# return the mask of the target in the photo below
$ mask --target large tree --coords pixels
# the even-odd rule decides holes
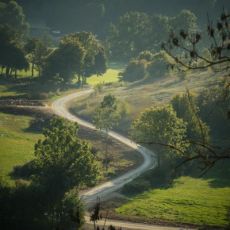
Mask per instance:
[[[33,182],[42,192],[42,194],[46,194],[42,201],[44,206],[47,208],[45,210],[52,223],[55,222],[55,226],[66,225],[66,222],[71,224],[71,222],[81,224],[82,222],[82,211],[81,204],[75,192],[76,199],[72,196],[75,194],[69,195],[65,193],[74,188],[78,189],[84,186],[94,185],[99,174],[98,164],[89,146],[85,141],[81,141],[77,136],[78,128],[77,124],[63,119],[54,117],[50,122],[49,126],[43,131],[44,138],[38,141],[35,147],[35,164],[37,169],[35,173]]]
[[[117,24],[111,24],[110,28],[110,32],[108,37],[108,41],[110,48],[112,58],[122,58],[127,60],[132,57],[137,55],[140,51],[148,49],[150,44],[149,44],[148,40],[151,35],[151,22],[150,17],[148,14],[140,12],[128,12],[119,18],[119,19]]]
[[[84,49],[79,41],[75,41],[63,42],[61,41],[58,48],[53,50],[47,58],[45,62],[45,64],[43,72],[43,78],[54,80],[57,78],[64,80],[65,82],[69,82],[73,79],[75,74],[79,71],[80,71],[83,60],[85,54],[85,50]]]
[[[19,40],[23,38],[27,34],[29,26],[29,25],[26,20],[25,13],[24,15],[23,8],[15,1],[12,0],[7,2],[0,2],[0,24],[2,25],[6,25],[13,29],[16,35]]]
[[[1,26],[0,27],[0,65],[2,69],[2,74],[4,69],[5,69],[5,73],[7,77],[12,75],[13,71],[15,74],[16,77],[17,75],[16,70],[28,69],[29,65],[25,57],[24,51],[20,48],[20,46],[16,41],[12,40],[15,35],[13,31],[9,26],[3,26],[5,25]]]
[[[229,69],[230,61],[230,42],[229,38],[230,32],[230,14],[223,9],[223,12],[214,25],[208,16],[207,32],[208,42],[206,44],[206,52],[208,49],[208,54],[202,50],[200,44],[203,39],[203,34],[198,31],[191,31],[187,29],[181,29],[179,33],[172,32],[167,42],[162,43],[162,47],[173,60],[175,62],[171,64],[171,68],[175,67],[181,71],[194,70],[207,70],[208,68],[214,72],[222,75],[223,83],[218,87],[221,91],[222,96],[221,96],[222,102],[228,100],[230,88],[230,73]],[[205,171],[207,170],[215,165],[218,161],[230,158],[230,152],[229,143],[221,146],[211,145],[205,142],[203,138],[199,141],[193,144],[196,146],[200,146],[204,149],[201,152],[199,147],[192,157],[185,158],[184,162],[195,160],[199,160],[203,163]],[[224,106],[225,110],[225,117],[229,117],[230,111],[229,106]],[[215,95],[215,97],[208,98],[217,102],[214,98],[218,95]],[[201,103],[207,108],[203,103],[205,100]],[[228,104],[227,102],[222,104]]]
[[[61,78],[65,81],[71,81],[77,74],[79,83],[85,83],[87,78],[93,74],[102,75],[106,70],[106,58],[104,49],[102,45],[96,38],[92,33],[86,32],[82,32],[78,33],[71,34],[64,36],[60,42],[59,47],[50,54],[47,59],[46,64],[43,75],[49,78],[54,79],[57,74],[59,78]]]
[[[79,78],[79,82],[85,83],[86,82],[86,78],[94,74],[101,75],[106,72],[106,57],[104,48],[101,43],[97,38],[96,40],[96,36],[89,32],[78,32],[80,33],[76,33],[65,36],[62,40],[63,43],[78,42],[80,43],[84,50],[84,54],[80,68],[76,71],[76,75],[77,74]]]
[[[25,18],[22,7],[19,6],[17,2],[13,1],[1,1],[0,4],[0,65],[2,69],[2,73],[4,68],[6,69],[6,74],[7,76],[11,75],[14,70],[15,77],[17,74],[17,70],[28,69],[28,63],[25,58],[25,55],[22,49],[22,43],[28,31],[28,24]]]
[[[119,19],[117,23],[111,24],[107,40],[110,51],[111,58],[119,60],[126,61],[131,58],[137,56],[141,51],[146,50],[152,50],[159,51],[162,40],[166,39],[170,31],[178,31],[179,29],[178,25],[180,25],[180,28],[185,28],[191,31],[197,28],[197,19],[194,13],[188,10],[182,10],[177,16],[171,17],[160,15],[152,15],[141,12],[128,12],[123,15]]]
[[[40,76],[42,69],[43,68],[45,59],[48,54],[48,49],[45,43],[40,39],[35,38],[31,38],[30,40],[29,38],[24,46],[24,49],[27,55],[27,57],[31,64],[32,64],[31,68],[32,74],[32,78],[34,75],[34,69],[37,69],[38,71],[38,75]]]
[[[75,186],[90,185],[95,183],[98,173],[97,164],[89,146],[86,142],[80,140],[77,135],[78,125],[74,123],[65,120],[61,118],[53,118],[50,123],[50,126],[43,131],[44,139],[39,141],[35,146],[35,152],[36,162],[41,170],[39,176],[42,182],[49,182],[50,189],[56,193],[60,188],[60,192],[65,191]],[[56,188],[57,190],[53,189]]]
[[[188,145],[185,141],[186,133],[186,128],[187,124],[181,119],[177,117],[176,113],[171,106],[166,106],[164,107],[153,107],[144,111],[133,123],[132,126],[131,133],[134,139],[140,142],[153,145],[157,149],[156,153],[158,154],[158,162],[159,166],[161,165],[163,160],[174,162],[172,160],[177,158],[179,156],[181,157],[182,151],[187,149]],[[168,146],[168,149],[162,148],[162,146]],[[178,154],[177,149],[183,150]]]
[[[208,143],[209,141],[209,129],[207,125],[202,121],[199,115],[199,109],[196,103],[196,98],[187,91],[187,93],[180,96],[180,95],[175,96],[171,101],[173,108],[176,112],[177,116],[187,122],[187,131],[186,135],[189,140],[194,141],[202,140],[204,142]]]

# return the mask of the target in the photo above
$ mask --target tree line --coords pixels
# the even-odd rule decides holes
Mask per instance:
[[[106,57],[105,50],[101,42],[97,39],[95,35],[89,32],[81,32],[67,35],[63,37],[59,43],[58,47],[50,47],[48,43],[42,38],[31,38],[29,35],[29,25],[25,17],[22,7],[18,5],[14,0],[7,3],[1,1],[0,8],[0,20],[1,24],[0,29],[0,59],[1,75],[8,77],[17,77],[17,70],[24,70],[28,71],[31,67],[31,75],[33,78],[35,70],[38,72],[38,77],[44,81],[69,82],[77,75],[79,83],[85,83],[87,78],[93,74],[102,75],[106,70]]]

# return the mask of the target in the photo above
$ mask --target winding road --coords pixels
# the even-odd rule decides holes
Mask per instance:
[[[89,204],[96,201],[98,197],[105,199],[108,195],[122,187],[126,184],[134,179],[147,170],[152,168],[156,166],[156,158],[155,154],[151,151],[142,146],[123,136],[115,132],[109,131],[109,136],[128,146],[137,151],[142,155],[143,159],[143,163],[138,167],[110,181],[106,182],[91,189],[83,193],[81,196],[85,203]],[[96,130],[95,126],[90,123],[79,118],[69,112],[67,108],[67,104],[74,99],[91,94],[93,91],[93,89],[89,89],[81,91],[62,97],[53,102],[52,107],[55,114],[63,117],[69,120],[76,122],[80,125],[93,130]]]
[[[115,132],[109,131],[109,136],[139,152],[143,156],[143,161],[141,165],[136,168],[129,171],[121,176],[90,189],[91,190],[86,191],[81,194],[81,197],[87,205],[95,203],[99,197],[102,199],[106,199],[112,193],[116,191],[122,187],[126,184],[134,179],[144,172],[152,168],[156,167],[157,161],[155,153],[142,146],[123,136]],[[80,97],[90,95],[94,90],[90,88],[64,96],[54,101],[51,106],[54,113],[59,116],[63,117],[74,122],[76,122],[80,125],[93,130],[96,130],[95,126],[92,124],[70,113],[67,108],[67,105],[73,100]],[[132,229],[181,229],[183,228],[165,227],[155,226],[119,221],[114,221],[111,223],[116,226],[120,226]]]

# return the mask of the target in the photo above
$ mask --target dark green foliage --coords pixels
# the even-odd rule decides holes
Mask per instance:
[[[95,74],[100,75],[101,75],[106,72],[107,67],[106,64],[107,60],[105,52],[103,47],[100,47],[97,54],[96,54],[94,63],[94,67],[95,71],[94,69]]]
[[[16,42],[12,40],[15,34],[11,28],[7,26],[1,26],[0,29],[0,65],[1,67],[6,69],[6,75],[7,77],[11,75],[13,71],[25,69],[28,69],[29,65],[25,57],[25,55],[23,51],[20,47]],[[16,71],[15,74],[16,76]]]
[[[80,229],[84,223],[84,209],[83,204],[78,195],[77,189],[73,189],[68,192],[66,192],[62,200],[55,207],[54,211],[50,217],[53,222],[53,227],[55,227],[61,230],[70,229]]]
[[[79,72],[83,61],[84,51],[84,49],[78,40],[73,42],[70,42],[60,43],[59,48],[55,49],[48,57],[45,63],[45,65],[43,73],[43,78],[51,79],[56,81],[56,77],[62,79],[66,82],[68,82],[72,80],[76,72]]]
[[[78,189],[83,185],[90,185],[94,184],[98,174],[98,167],[90,148],[86,142],[80,141],[77,135],[78,128],[77,124],[65,120],[60,118],[53,118],[50,122],[48,126],[44,131],[44,136],[43,140],[39,140],[35,147],[35,159],[23,167],[15,171],[15,176],[23,176],[31,179],[31,183],[26,183],[20,180],[16,181],[16,187],[10,188],[3,184],[0,184],[0,228],[4,230],[7,229],[16,229],[20,223],[20,229],[58,229],[62,230],[75,227],[80,228],[83,223],[84,212],[83,205],[78,196]]]
[[[122,74],[122,80],[127,81],[131,81],[129,82],[136,81],[142,79],[146,77],[147,73],[146,69],[147,63],[145,60],[141,59],[142,60],[131,60],[125,69],[125,70]]]
[[[121,16],[116,24],[111,24],[108,37],[109,48],[111,52],[111,58],[117,60],[128,60],[133,57],[137,56],[141,51],[155,49],[153,50],[159,51],[161,42],[166,39],[168,35],[171,31],[176,31],[182,28],[186,29],[188,31],[193,30],[197,28],[197,19],[195,15],[191,11],[187,10],[182,10],[179,14],[173,17],[169,17],[160,15],[151,15],[141,12],[128,12]]]
[[[44,66],[45,59],[49,52],[47,47],[45,43],[40,39],[35,38],[31,38],[30,40],[29,38],[24,46],[24,49],[27,54],[27,56],[29,60],[32,65],[32,78],[34,75],[34,71],[35,67],[37,69],[39,73],[39,78]]]
[[[100,105],[101,108],[107,108],[105,107],[110,108],[112,109],[115,110],[117,109],[117,101],[115,97],[116,96],[114,96],[110,94],[105,96],[104,96],[103,100]]]
[[[151,148],[157,149],[158,159],[158,163],[160,166],[162,162],[169,162],[174,165],[174,160],[182,156],[182,152],[186,151],[188,145],[185,141],[187,124],[181,119],[177,117],[176,113],[171,106],[166,106],[164,107],[159,107],[147,109],[133,122],[132,126],[131,133],[134,139],[141,143],[150,144]],[[181,151],[177,151],[178,148]]]
[[[208,12],[214,17],[222,10],[224,5],[227,9],[228,0],[222,0],[215,1],[205,0],[202,1],[198,0],[170,0],[172,1],[164,0],[114,0],[70,0],[66,1],[60,0],[35,0],[31,1],[25,0],[17,0],[23,7],[29,19],[36,22],[44,21],[47,26],[51,28],[57,28],[64,33],[69,33],[75,31],[91,31],[101,37],[104,37],[109,24],[117,21],[118,18],[126,12],[131,11],[136,11],[166,15],[174,15],[184,9],[189,9],[197,15],[202,25],[206,20],[206,12]]]
[[[21,229],[29,230],[32,229],[36,230],[41,229],[49,229],[47,224],[48,222],[44,216],[44,212],[47,206],[43,201],[45,194],[42,194],[41,190],[34,185],[28,186],[21,181],[17,181],[16,187],[9,187],[3,183],[0,184],[0,200],[1,204],[0,209],[0,227],[2,230]]]
[[[77,33],[70,35],[68,35],[70,36],[62,39],[65,41],[65,39],[79,40],[79,41],[84,49],[85,52],[80,70],[77,72],[78,76],[82,78],[82,83],[86,83],[86,78],[94,74],[101,75],[106,72],[106,61],[107,61],[104,48],[99,40],[96,39],[96,36],[89,32],[79,32],[81,33]]]
[[[172,105],[177,114],[178,117],[184,120],[187,124],[187,131],[186,135],[188,139],[195,141],[199,141],[203,139],[207,142],[209,141],[209,129],[207,125],[203,122],[199,116],[199,109],[195,101],[195,97],[188,93],[181,96],[178,95],[173,98],[171,102]]]
[[[104,49],[100,42],[96,38],[92,33],[86,32],[76,33],[67,35],[63,37],[60,43],[58,48],[53,51],[47,58],[43,74],[43,78],[53,79],[51,80],[61,79],[66,82],[70,82],[75,76],[75,74],[78,75],[79,83],[85,83],[87,78],[93,74],[102,75],[106,70],[106,58]]]
[[[5,53],[3,62],[1,64],[6,67],[13,70],[20,70],[25,69],[25,70],[29,68],[29,64],[26,59],[23,50],[19,48],[15,45],[14,44],[10,44],[4,48],[6,48],[6,53]]]
[[[199,114],[203,120],[207,123],[210,128],[210,132],[213,139],[226,140],[230,139],[229,138],[230,128],[230,120],[228,116],[228,111],[230,107],[230,92],[229,88],[226,88],[220,85],[220,86],[211,87],[211,88],[203,90],[199,95],[197,99],[197,103],[200,109]]]
[[[108,132],[118,125],[121,116],[120,111],[118,111],[117,105],[117,101],[115,97],[111,95],[107,95],[105,96],[104,96],[103,100],[100,104],[100,105],[96,110],[93,117],[93,122],[96,128],[104,132],[105,136],[105,159],[103,160],[103,164],[107,171],[110,162],[112,159],[110,155],[109,154],[108,148],[109,144],[109,139]]]
[[[103,130],[107,132],[113,128],[117,125],[120,118],[120,114],[117,108],[117,101],[115,97],[111,95],[107,95],[105,96],[104,96],[103,100],[100,105],[96,110],[93,119],[93,121],[95,125],[98,129]]]
[[[140,178],[138,179],[137,179],[129,183],[122,188],[122,193],[126,195],[134,195],[147,191],[151,188],[150,182],[141,178]]]
[[[144,51],[140,52],[136,59],[131,59],[131,60],[126,67],[123,73],[121,73],[122,78],[123,79],[121,80],[133,82],[132,81],[142,80],[146,78],[146,77],[151,78],[163,77],[167,71],[167,66],[165,58],[165,54],[162,52],[154,53],[150,51]]]
[[[110,44],[111,54],[114,59],[117,58],[129,59],[132,57],[137,55],[140,51],[145,50],[150,48],[148,41],[148,39],[151,35],[151,23],[150,18],[147,14],[140,12],[128,12],[119,18],[119,22],[115,25],[111,25],[110,32],[108,39]]]
[[[15,1],[9,1],[5,3],[1,2],[0,7],[0,24],[3,25],[9,26],[14,32],[18,40],[22,39],[27,33],[28,31],[29,26],[26,20],[22,7]]]
[[[74,190],[67,192],[64,196],[59,202],[55,204],[54,210],[51,213],[50,205],[53,205],[47,201],[46,197],[47,195],[44,190],[34,184],[28,185],[22,181],[18,180],[16,186],[17,187],[9,187],[1,182],[0,187],[0,200],[1,204],[0,209],[0,228],[3,230],[19,229],[32,230],[37,230],[42,229],[46,230],[57,228],[62,230],[74,227],[81,227],[84,222],[84,212],[83,205],[78,197],[78,193]]]
[[[21,7],[14,1],[5,2],[5,3],[1,2],[0,5],[0,65],[2,69],[2,74],[5,68],[5,74],[7,77],[12,75],[13,71],[15,78],[17,75],[17,70],[28,69],[29,65],[26,59],[23,51],[21,48],[21,44],[26,34],[28,29],[28,25],[25,19],[25,16]]]
[[[166,72],[167,68],[166,63],[163,59],[160,59],[156,60],[156,59],[152,61],[147,67],[148,76],[151,78],[162,77]]]
[[[45,139],[39,141],[35,146],[35,150],[36,162],[41,170],[38,176],[39,183],[46,185],[47,188],[52,190],[49,192],[55,191],[55,193],[62,193],[72,188],[73,186],[90,185],[94,184],[98,175],[98,170],[96,162],[94,157],[90,150],[89,146],[86,142],[82,141],[77,137],[78,125],[60,118],[53,118],[50,123],[50,126],[44,130],[43,134],[44,134]],[[52,194],[49,195],[52,197]]]
[[[175,179],[174,178],[175,175],[172,175],[172,170],[167,163],[160,166],[162,167],[157,167],[148,171],[144,173],[140,176],[124,186],[122,189],[122,193],[129,196],[131,195],[134,196],[149,190],[149,189],[166,187],[171,183],[171,179]]]

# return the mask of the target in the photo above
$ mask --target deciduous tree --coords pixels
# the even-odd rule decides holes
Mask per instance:
[[[108,134],[109,130],[113,129],[118,123],[120,118],[120,114],[117,108],[117,101],[115,97],[111,95],[108,95],[104,97],[103,100],[100,105],[96,110],[93,119],[93,123],[95,124],[96,128],[104,132],[105,134],[105,144],[106,142],[105,148],[105,152],[106,158],[104,164],[107,170],[110,161],[110,157],[108,154],[108,144],[109,138]]]
[[[182,156],[183,151],[187,149],[188,145],[185,141],[186,135],[186,128],[187,124],[181,119],[177,117],[176,113],[170,105],[165,107],[153,107],[144,111],[137,119],[133,122],[131,130],[131,134],[136,141],[148,144],[154,145],[157,149],[156,153],[158,154],[158,161],[160,167],[163,159],[166,160],[172,160]],[[168,149],[162,148],[162,146],[168,146]],[[180,149],[179,153],[175,150]]]

